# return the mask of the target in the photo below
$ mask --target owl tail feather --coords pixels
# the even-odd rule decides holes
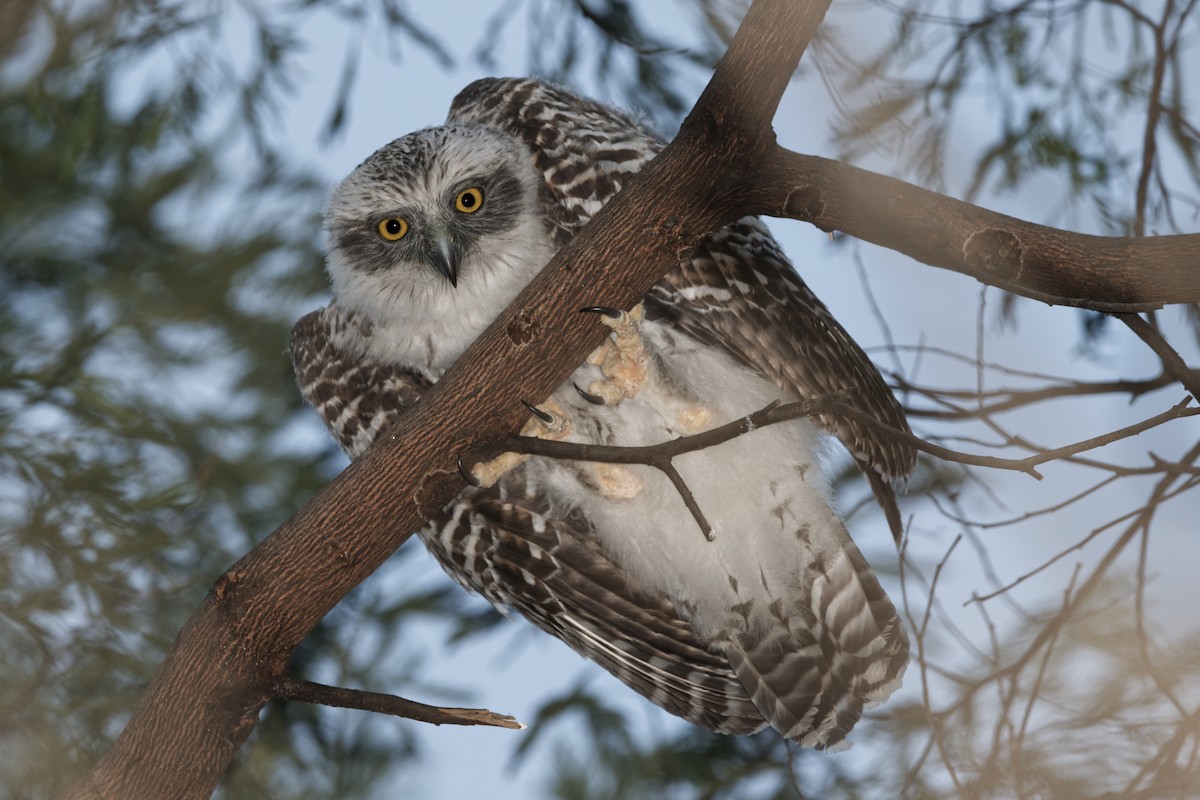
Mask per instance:
[[[908,658],[908,638],[892,605],[857,549],[851,543],[814,582],[808,606],[762,633],[745,632],[732,635],[725,649],[727,659],[757,709],[780,734],[806,747],[834,751],[850,747],[844,739],[859,719],[863,710],[884,701],[899,686]]]
[[[850,746],[845,737],[861,715],[862,702],[850,697],[848,706],[833,713],[832,705],[821,701],[819,688],[814,692],[805,686],[811,683],[820,684],[819,664],[812,659],[780,650],[780,642],[760,641],[749,647],[743,647],[741,643],[731,643],[726,652],[733,670],[749,694],[756,708],[770,724],[786,738],[794,740],[802,746],[831,751],[843,750]]]

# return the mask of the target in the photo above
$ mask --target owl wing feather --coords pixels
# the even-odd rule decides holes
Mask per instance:
[[[525,470],[515,470],[491,488],[466,489],[455,503],[418,532],[430,552],[454,579],[498,606],[513,608],[539,627],[605,668],[648,699],[691,722],[723,733],[752,733],[767,724],[724,656],[711,644],[702,642],[670,601],[636,591],[599,546],[587,520],[578,512],[553,514],[544,493],[527,483]],[[338,347],[334,337],[360,323],[334,304],[305,315],[292,329],[290,351],[302,396],[317,410],[343,450],[355,459],[365,451],[376,435],[420,398],[431,382],[418,373],[393,365],[374,362]]]
[[[433,382],[426,377],[400,365],[375,362],[335,345],[348,329],[357,328],[360,335],[370,335],[364,324],[352,315],[343,313],[335,303],[304,316],[293,326],[289,346],[295,374],[304,399],[319,413],[341,448],[353,459],[364,453],[380,430],[414,404]]]
[[[526,470],[515,470],[490,489],[467,489],[457,503],[423,533],[427,546],[452,576],[496,605],[515,608],[536,625],[559,638],[582,655],[593,660],[651,701],[693,723],[724,733],[752,733],[766,724],[727,660],[712,644],[701,641],[669,600],[640,592],[630,585],[623,571],[602,551],[588,521],[577,511],[565,514],[550,507],[544,491],[529,483]]]
[[[847,389],[846,404],[903,432],[910,431],[902,409],[872,362],[797,274],[771,235],[757,218],[747,217],[701,239],[691,258],[668,273],[646,298],[648,318],[666,318],[697,340],[722,349],[742,363],[769,377],[784,391],[798,399],[812,399]],[[565,244],[623,185],[663,148],[664,143],[632,118],[539,81],[513,78],[476,80],[452,101],[448,124],[491,126],[516,136],[527,145],[544,180],[544,204],[557,244]],[[852,420],[825,416],[817,420],[842,441],[856,458],[890,481],[907,477],[915,465],[916,451],[909,445]]]
[[[832,747],[842,741],[865,706],[883,700],[898,684],[907,654],[906,637],[889,600],[847,534],[842,536],[842,552],[828,565],[815,566],[817,575],[801,605],[813,611],[802,619],[789,619],[776,631],[717,642],[701,640],[687,619],[690,610],[637,590],[601,547],[584,516],[552,507],[526,471],[518,468],[489,489],[470,489],[419,534],[449,575],[495,604],[511,607],[670,712],[715,731],[749,734],[769,722],[784,734],[812,747]],[[904,416],[872,364],[801,281],[758,220],[748,218],[703,239],[690,262],[677,267],[647,296],[647,312],[670,319],[698,340],[722,348],[797,397],[813,397],[844,388],[856,389],[849,403],[904,430]],[[449,124],[492,126],[520,137],[529,147],[544,178],[543,202],[556,244],[564,245],[662,144],[627,116],[537,82],[517,79],[475,82],[454,100]],[[378,432],[419,398],[431,381],[418,372],[364,358],[341,347],[346,329],[362,324],[335,304],[302,318],[293,332],[291,351],[302,391],[352,458],[362,454]],[[884,477],[900,477],[911,471],[912,453],[849,422],[820,420]]]

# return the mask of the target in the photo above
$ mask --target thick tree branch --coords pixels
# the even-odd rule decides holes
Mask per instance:
[[[771,124],[780,97],[828,6],[828,0],[755,0],[724,59],[674,141],[572,240],[435,386],[358,460],[218,580],[182,630],[121,735],[88,776],[62,796],[69,798],[207,798],[256,723],[263,706],[277,691],[294,650],[324,616],[463,488],[455,457],[476,441],[494,441],[519,428],[527,413],[517,399],[548,397],[600,341],[602,332],[574,310],[599,303],[630,308],[706,234],[743,215],[759,212],[801,217],[829,230],[838,229],[1034,298],[1107,310],[1129,311],[1200,299],[1195,263],[1200,262],[1200,237],[1168,237],[1130,241],[1063,234],[989,212],[853,168],[785,153],[776,147]]]
[[[808,221],[825,231],[839,231],[905,254],[921,262],[966,274],[980,281],[1042,302],[1113,312],[1143,312],[1169,303],[1200,303],[1200,234],[1147,237],[1104,237],[1068,232],[1020,220],[836,161],[793,153],[777,147],[752,179],[760,194],[754,198],[754,212]]]
[[[549,396],[598,343],[602,334],[574,310],[598,303],[630,308],[704,235],[730,220],[717,176],[736,173],[759,160],[772,141],[769,125],[784,89],[829,5],[827,0],[756,0],[707,88],[673,142],[559,254],[412,410],[378,438],[374,446],[219,579],[182,629],[120,737],[87,776],[61,796],[65,798],[207,798],[258,719],[298,644],[339,600],[374,571],[433,514],[449,502],[463,486],[454,459],[472,440],[497,439],[519,427],[527,413],[516,398]]]

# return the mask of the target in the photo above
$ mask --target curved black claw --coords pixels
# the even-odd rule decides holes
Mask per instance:
[[[605,403],[603,398],[586,391],[573,382],[574,388],[583,399],[595,405],[604,405]]]
[[[555,421],[555,417],[550,413],[541,409],[526,401],[521,400],[521,402],[531,414],[535,416],[544,424],[549,425]]]
[[[456,459],[457,468],[464,479],[470,486],[479,487],[483,484],[477,477],[464,467],[462,460],[461,453]]]
[[[595,306],[591,307],[586,307],[579,309],[579,313],[595,313],[602,314],[612,319],[619,319],[623,313],[620,310],[612,307],[602,306]]]

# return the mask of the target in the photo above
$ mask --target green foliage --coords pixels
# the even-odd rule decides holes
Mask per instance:
[[[888,151],[892,163],[904,164],[921,185],[945,186],[947,154],[979,142],[964,194],[969,201],[985,190],[1010,191],[1040,177],[1053,176],[1063,209],[1081,209],[1085,226],[1111,235],[1180,232],[1195,218],[1200,130],[1187,121],[1188,102],[1196,93],[1197,55],[1189,45],[1197,30],[1193,3],[1165,3],[1143,11],[1138,4],[1096,1],[1062,4],[1046,0],[1011,3],[929,3],[916,0],[893,7],[894,31],[875,47],[861,47],[861,30],[842,25],[837,36],[822,36],[824,71],[847,100],[835,135],[843,157],[856,158],[873,149]],[[1156,137],[1157,149],[1146,156],[1143,133]],[[1146,190],[1132,193],[1122,189],[1143,182]]]
[[[497,5],[485,39],[471,48],[423,28],[396,0],[302,0],[290,3],[172,0],[5,0],[0,7],[0,648],[0,798],[47,798],[90,767],[115,737],[179,627],[218,574],[302,505],[342,464],[311,412],[301,406],[285,351],[289,325],[324,293],[318,233],[324,186],[316,171],[283,151],[274,128],[304,63],[301,30],[318,14],[328,14],[351,32],[380,31],[401,59],[416,48],[444,66],[469,56],[486,65],[512,25],[528,26],[531,70],[568,83],[584,73],[668,130],[688,105],[690,68],[712,64],[733,32],[746,2],[680,1],[687,23],[665,36],[645,22],[650,4],[623,0],[519,0]],[[1090,198],[1102,229],[1175,229],[1185,201],[1167,191],[1200,175],[1196,129],[1184,115],[1192,76],[1182,45],[1165,58],[1156,131],[1187,171],[1175,185],[1155,164],[1142,201],[1114,187],[1136,183],[1143,159],[1117,136],[1113,119],[1143,111],[1154,70],[1152,26],[1116,4],[1075,3],[1061,12],[1048,3],[1029,2],[1003,9],[982,5],[977,16],[927,17],[922,3],[900,9],[894,39],[864,63],[848,40],[824,32],[817,53],[853,101],[869,97],[838,134],[849,156],[888,141],[926,182],[937,185],[956,116],[972,92],[995,99],[1000,116],[973,165],[968,192],[1015,187],[1038,175],[1057,175],[1072,198]],[[552,754],[556,764],[548,791],[563,798],[936,796],[947,788],[935,769],[864,771],[857,763],[793,750],[773,736],[722,738],[673,722],[653,737],[584,685],[546,701],[517,757]],[[412,726],[368,715],[275,703],[239,755],[220,792],[224,798],[365,797],[420,756]],[[399,691],[424,675],[418,647],[400,647],[414,620],[439,619],[451,644],[493,629],[500,615],[446,584],[397,591],[415,548],[408,548],[320,625],[295,657],[296,672],[325,682]],[[855,737],[860,748],[891,755],[897,763],[931,765],[924,709],[893,702]],[[1097,81],[1061,43],[1087,18],[1121,51],[1110,76]],[[335,137],[354,116],[350,93],[360,75],[361,50],[352,35],[336,66],[338,91],[324,117],[323,136]],[[1085,703],[1129,691],[1114,667],[1083,697],[1047,683],[1056,701]],[[1049,787],[1062,767],[1029,747],[1020,756]],[[1093,625],[1063,644],[1095,659],[1103,631]],[[1007,768],[977,757],[979,786]],[[1186,18],[1178,9],[1163,30],[1178,40]],[[957,484],[960,476],[929,473],[928,486]],[[243,34],[245,52],[228,47],[232,26]],[[978,741],[950,742],[969,761]],[[551,736],[571,728],[570,745]],[[963,706],[967,730],[977,709]]]
[[[0,797],[45,797],[92,765],[118,732],[175,633],[215,576],[305,500],[328,476],[319,447],[291,445],[288,420],[300,411],[284,350],[291,319],[323,288],[315,233],[322,190],[311,178],[268,161],[257,171],[230,176],[216,157],[223,140],[199,141],[193,132],[205,109],[193,87],[143,99],[118,112],[114,76],[150,34],[136,5],[112,3],[74,11],[28,6],[25,39],[6,53],[7,80],[0,90],[0,349],[7,355],[0,360],[0,651],[0,704],[5,722],[0,738]],[[177,36],[187,28],[167,8],[152,29]],[[226,210],[194,226],[190,208],[211,208],[220,193]],[[248,759],[289,752],[263,738]],[[286,204],[295,211],[282,219],[263,212]],[[243,781],[252,796],[267,784]]]
[[[303,54],[300,29],[321,12],[354,30],[382,31],[399,54],[418,47],[448,67],[455,57],[395,2],[349,4],[323,0],[295,4],[37,0],[5,3],[0,11],[0,348],[0,588],[0,693],[0,797],[46,798],[90,767],[116,736],[175,633],[218,574],[303,504],[342,463],[295,389],[285,348],[290,325],[324,294],[318,222],[326,188],[313,169],[294,164],[272,131]],[[273,704],[221,789],[225,797],[340,797],[360,795],[416,752],[410,728],[362,715],[331,716],[294,704]],[[400,596],[367,586],[317,630],[297,655],[295,669],[356,686],[403,685],[419,663],[386,653],[414,614],[454,619],[454,641],[491,628],[500,618],[444,588]],[[597,46],[596,63],[647,106],[675,115],[684,107],[666,68],[669,46],[641,35],[629,4],[560,3],[536,17],[544,24],[573,26]],[[334,137],[347,122],[361,49],[348,44],[323,134]],[[544,69],[567,81],[577,70],[571,50],[538,57]],[[228,46],[233,29],[241,31],[247,53]],[[344,632],[368,620],[374,638]]]

